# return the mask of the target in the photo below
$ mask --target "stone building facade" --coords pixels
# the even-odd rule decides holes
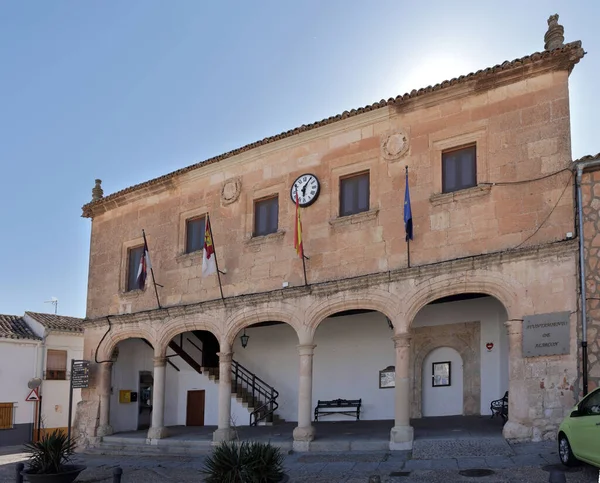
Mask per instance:
[[[413,432],[410,419],[437,408],[420,404],[427,388],[420,379],[431,377],[423,365],[430,352],[444,347],[461,361],[460,414],[480,414],[490,401],[483,396],[484,370],[493,371],[498,382],[489,394],[510,390],[509,421],[504,428],[505,437],[520,439],[552,438],[565,410],[572,405],[577,389],[577,243],[571,239],[574,229],[573,176],[570,167],[569,73],[584,54],[580,43],[558,44],[547,50],[285,132],[105,197],[98,183],[92,201],[83,207],[83,216],[92,219],[85,354],[93,363],[92,383],[78,408],[78,429],[85,444],[94,444],[113,430],[113,415],[121,410],[112,393],[120,357],[115,350],[129,338],[145,339],[153,351],[152,413],[147,437],[150,442],[168,435],[166,420],[172,416],[165,387],[175,375],[166,359],[178,337],[200,331],[212,334],[218,342],[218,385],[215,441],[231,438],[233,356],[246,357],[238,337],[247,330],[268,338],[269,324],[282,323],[293,329],[293,371],[281,384],[293,380],[294,448],[307,450],[316,435],[311,416],[315,402],[313,360],[321,357],[319,345],[336,353],[335,336],[318,343],[319,332],[337,315],[357,317],[364,311],[377,311],[389,324],[390,365],[395,369],[395,387],[390,394],[390,449],[412,448]],[[569,327],[568,350],[562,355],[523,357],[523,320],[527,316],[567,311]],[[202,278],[202,250],[188,253],[190,223],[209,214],[221,274],[222,294],[216,274]],[[295,204],[289,194],[294,181],[309,172],[321,182],[317,201],[301,210],[306,271],[294,248]],[[436,323],[426,312],[437,302],[458,303],[471,295],[488,296],[494,305],[488,331],[479,319],[452,317],[453,304]],[[142,228],[146,234],[162,308],[158,308],[153,286],[147,284],[145,290],[130,290],[132,251],[143,244]],[[277,221],[271,233],[257,235],[258,205],[270,199]],[[414,230],[409,256],[404,227],[405,165],[408,171]],[[457,149],[472,153],[473,169],[451,170],[463,161],[450,160]],[[340,377],[331,364],[318,368],[333,381]],[[386,419],[388,413],[373,406],[372,419]],[[483,360],[497,356],[497,365]],[[346,179],[362,179],[352,186]]]
[[[582,167],[581,185],[584,251],[584,270],[586,286],[587,314],[587,348],[588,356],[587,361],[588,385],[590,390],[600,386],[600,265],[598,261],[600,254],[600,154],[593,156],[587,156],[575,162],[575,168]]]

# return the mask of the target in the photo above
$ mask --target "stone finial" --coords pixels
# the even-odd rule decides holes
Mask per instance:
[[[545,43],[544,49],[550,51],[564,46],[564,27],[558,23],[559,14],[554,14],[556,15],[551,15],[548,19],[548,29],[544,37]]]
[[[103,182],[99,179],[96,179],[94,188],[92,190],[92,201],[96,201],[102,198],[103,196],[103,190],[101,186],[101,182]]]

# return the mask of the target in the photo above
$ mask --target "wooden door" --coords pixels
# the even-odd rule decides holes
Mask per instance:
[[[205,398],[205,390],[193,390],[187,392],[187,403],[186,422],[186,426],[204,426]]]

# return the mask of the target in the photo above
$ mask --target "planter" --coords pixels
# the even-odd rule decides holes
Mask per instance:
[[[30,473],[28,469],[23,471],[20,473],[24,476],[25,480],[34,483],[72,483],[86,467],[82,465],[65,465],[63,472],[56,474],[44,474]]]

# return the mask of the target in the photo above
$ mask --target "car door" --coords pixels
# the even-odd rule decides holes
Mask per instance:
[[[574,438],[577,442],[573,445],[575,450],[581,458],[600,465],[600,388],[590,394],[579,404],[579,412],[580,416],[574,419],[576,423],[573,428]]]

